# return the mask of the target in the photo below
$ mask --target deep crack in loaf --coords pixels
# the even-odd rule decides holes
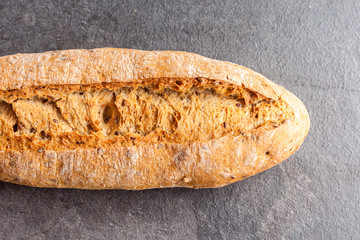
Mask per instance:
[[[305,107],[294,95],[251,70],[229,63],[212,60],[191,53],[163,52],[151,52],[116,49],[97,49],[93,50],[74,50],[10,56],[0,58],[2,84],[0,84],[0,180],[41,187],[65,187],[98,189],[109,188],[140,189],[160,187],[217,187],[234,182],[271,167],[285,159],[298,149],[309,129],[309,120]]]
[[[275,128],[279,126],[287,119],[292,117],[292,112],[286,103],[281,100],[270,100],[244,88],[235,86],[207,80],[168,80],[153,80],[148,83],[134,84],[130,83],[123,87],[114,85],[62,86],[39,87],[22,90],[1,92],[0,113],[0,150],[8,149],[21,151],[36,148],[50,150],[62,150],[66,149],[106,147],[110,144],[118,147],[143,145],[167,142],[185,144],[197,141],[206,141],[220,138],[227,134],[237,135],[264,126]]]

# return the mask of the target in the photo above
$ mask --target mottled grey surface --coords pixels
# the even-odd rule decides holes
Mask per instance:
[[[4,183],[0,183],[0,239],[360,239],[360,123],[360,2],[343,0],[283,1],[270,0],[252,1],[70,1],[28,1],[0,0],[0,55],[72,48],[119,47],[151,50],[162,49],[191,51],[213,58],[229,61],[247,66],[259,72],[293,92],[303,100],[309,111],[312,123],[311,130],[301,149],[281,165],[238,183],[219,189],[200,190],[182,189],[169,189],[142,191],[96,191],[37,189]]]

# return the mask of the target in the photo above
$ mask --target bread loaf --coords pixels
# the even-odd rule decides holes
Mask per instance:
[[[171,187],[207,188],[223,186],[240,180],[272,167],[287,158],[299,148],[309,130],[309,117],[303,103],[291,93],[252,70],[230,63],[210,59],[191,53],[163,51],[147,51],[105,48],[90,50],[69,50],[30,54],[17,54],[0,58],[0,180],[29,186],[42,187],[95,189],[141,189]]]

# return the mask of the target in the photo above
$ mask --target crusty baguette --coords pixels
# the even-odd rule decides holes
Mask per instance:
[[[105,48],[90,50],[69,50],[30,54],[19,54],[0,57],[0,180],[20,184],[37,187],[77,188],[88,189],[141,189],[171,187],[207,188],[223,186],[240,180],[272,167],[287,158],[299,148],[308,132],[310,124],[306,108],[296,96],[252,70],[230,63],[209,59],[192,53],[163,51],[149,51]]]

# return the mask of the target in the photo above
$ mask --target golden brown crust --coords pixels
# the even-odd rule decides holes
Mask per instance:
[[[137,50],[109,49],[79,50],[68,50],[35,54],[19,54],[0,58],[0,73],[1,81],[0,90],[9,90],[40,86],[78,84],[121,83],[139,82],[149,79],[209,79],[244,87],[269,99],[277,100],[280,98],[291,107],[294,116],[275,129],[261,127],[239,135],[228,134],[222,138],[184,144],[168,143],[117,148],[110,146],[106,148],[82,149],[54,151],[48,150],[29,150],[22,152],[10,150],[0,151],[0,180],[37,187],[55,187],[97,189],[142,189],[164,187],[192,187],[197,188],[222,186],[245,178],[276,165],[294,153],[301,145],[309,129],[309,118],[305,107],[301,101],[288,91],[249,69],[230,63],[209,59],[195,54],[180,52],[150,52]]]

